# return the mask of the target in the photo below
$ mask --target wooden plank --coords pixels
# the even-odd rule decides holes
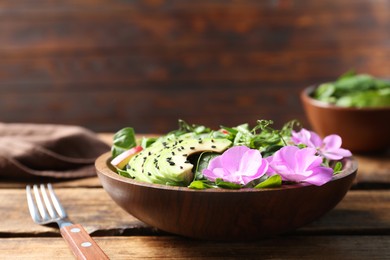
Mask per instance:
[[[155,89],[151,92],[147,88],[137,87],[133,90],[83,92],[33,93],[23,93],[22,98],[27,102],[17,102],[22,97],[18,93],[8,93],[1,95],[6,101],[0,104],[0,111],[10,111],[2,116],[3,122],[11,122],[17,118],[19,122],[54,123],[69,123],[88,127],[98,131],[108,131],[117,132],[121,127],[131,126],[135,128],[137,132],[152,133],[163,133],[176,129],[178,119],[183,119],[191,123],[204,124],[217,129],[221,124],[232,126],[238,125],[245,122],[249,122],[254,125],[258,119],[273,119],[277,127],[292,119],[305,120],[297,95],[279,95],[273,91],[272,87],[268,88],[264,87],[262,92],[256,91],[254,86],[238,88],[227,84],[223,90],[208,91],[207,88],[179,88]],[[291,104],[290,113],[285,113],[287,104]],[[25,111],[34,111],[34,113],[25,113]],[[247,97],[246,93],[253,93]],[[86,120],[93,120],[87,124]],[[82,107],[82,115],[79,114]]]
[[[326,233],[357,234],[390,234],[390,190],[368,191],[359,191],[351,190],[336,208],[318,220],[309,225],[298,230],[299,233],[320,234]],[[60,188],[62,183],[55,183],[56,192],[63,204],[72,220],[85,226],[86,230],[93,234],[105,235],[109,234],[134,234],[155,233],[156,230],[148,227],[144,224],[118,207],[110,198],[103,189],[97,188],[72,188],[66,187]],[[0,232],[1,236],[39,235],[53,235],[58,234],[58,229],[54,227],[41,226],[33,223],[27,209],[26,195],[24,189],[0,189],[0,198],[13,198],[0,201],[0,206],[5,214],[3,218],[7,221],[0,221]]]
[[[390,150],[388,150],[387,153],[378,154],[374,155],[356,155],[356,159],[358,160],[358,169],[359,167],[356,183],[363,187],[372,185],[376,184],[376,185],[385,187],[389,187],[390,181]]]
[[[145,224],[136,219],[117,206],[110,198],[103,189],[86,188],[56,188],[55,190],[70,218],[74,222],[83,225],[88,233],[97,234],[121,234],[125,231],[138,234],[149,233],[153,233],[155,229],[146,228]],[[0,203],[5,221],[0,221],[0,236],[37,235],[42,235],[49,236],[58,235],[60,230],[55,226],[41,226],[34,223],[31,218],[28,211],[25,189],[2,189],[0,192],[0,198],[11,198],[13,199],[2,200]],[[56,187],[57,183],[52,186]]]
[[[380,76],[388,76],[390,47],[387,37],[390,28],[388,3],[384,1],[256,1],[129,1],[86,0],[78,1],[58,1],[40,0],[37,5],[26,1],[1,1],[0,6],[0,110],[3,121],[77,124],[99,131],[115,131],[125,124],[131,124],[143,132],[166,132],[175,127],[178,117],[201,123],[235,124],[253,121],[264,116],[279,121],[296,118],[306,123],[297,94],[307,85],[333,79],[351,68]]]
[[[99,4],[83,10],[82,16],[80,10],[80,5],[73,3],[45,8],[37,8],[9,7],[8,12],[6,6],[0,17],[3,21],[0,26],[4,33],[0,36],[1,48],[8,50],[16,50],[22,48],[36,48],[61,49],[67,46],[90,47],[103,46],[119,47],[115,45],[125,47],[129,44],[142,45],[164,45],[168,43],[173,47],[192,45],[217,41],[221,43],[227,40],[231,43],[225,47],[240,45],[252,42],[254,46],[266,47],[276,50],[275,46],[280,47],[291,46],[300,49],[308,49],[323,47],[330,49],[351,44],[364,47],[368,43],[387,46],[386,34],[380,33],[388,31],[388,8],[382,8],[381,3],[374,3],[364,2],[345,5],[314,6],[306,5],[294,5],[294,8],[281,9],[255,5],[251,3],[244,3],[239,6],[235,4],[221,3],[210,5],[200,2],[193,4],[188,1],[170,4],[165,8],[148,8],[139,1],[135,4]],[[366,31],[370,37],[362,37],[361,31]],[[302,45],[302,35],[306,43]],[[112,19],[113,14],[117,19]]]
[[[386,63],[390,56],[390,46],[386,48],[366,47],[355,50],[342,56],[335,55],[335,50],[324,51],[302,51],[294,49],[286,50],[281,53],[274,53],[259,49],[255,50],[248,50],[246,46],[240,46],[246,51],[208,50],[152,50],[145,48],[139,51],[126,49],[119,53],[111,53],[105,50],[105,54],[97,55],[88,50],[78,53],[71,53],[67,55],[42,53],[39,57],[28,57],[31,53],[24,53],[23,57],[14,57],[7,55],[1,59],[0,64],[2,71],[0,82],[3,86],[1,92],[15,93],[26,92],[62,92],[68,87],[70,93],[77,93],[89,91],[97,92],[112,90],[131,90],[138,91],[138,87],[145,87],[151,91],[156,89],[165,88],[179,90],[186,86],[193,88],[214,88],[218,89],[224,86],[239,88],[243,87],[256,88],[255,93],[261,92],[263,88],[272,88],[281,94],[287,89],[302,89],[308,85],[334,79],[347,69],[353,64],[357,70],[379,76],[385,77],[388,67]],[[18,78],[20,74],[24,76]]]
[[[134,236],[132,237],[94,237],[96,241],[111,259],[238,259],[257,259],[261,258],[274,259],[323,259],[352,259],[356,260],[363,259],[389,259],[390,236],[282,236],[251,242],[238,242],[226,243],[199,241],[167,236]],[[26,238],[16,238],[0,239],[0,250],[2,259],[74,259],[62,238]]]

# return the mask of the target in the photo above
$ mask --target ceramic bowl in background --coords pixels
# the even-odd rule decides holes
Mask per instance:
[[[95,165],[98,176],[104,189],[116,203],[130,214],[149,225],[170,233],[192,238],[208,240],[228,240],[233,241],[257,239],[290,231],[305,225],[320,217],[336,206],[349,190],[357,171],[357,164],[354,158],[344,158],[343,163],[344,167],[342,173],[335,175],[333,180],[321,186],[306,184],[287,185],[280,188],[231,190],[225,189],[216,189],[196,190],[183,187],[176,187],[163,185],[144,183],[118,175],[110,164],[111,154],[107,152],[97,159]]]
[[[342,107],[333,105],[314,99],[312,96],[316,86],[311,86],[303,90],[300,96],[302,104],[309,122],[313,130],[323,137],[332,134],[337,134],[341,136],[343,142],[342,147],[350,150],[354,153],[359,152],[365,152],[382,151],[390,148],[390,107],[366,108]]]

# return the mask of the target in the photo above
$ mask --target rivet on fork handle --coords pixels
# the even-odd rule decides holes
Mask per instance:
[[[72,251],[78,259],[109,259],[96,243],[89,235],[82,226],[78,224],[62,227],[60,230],[61,234],[68,244]]]

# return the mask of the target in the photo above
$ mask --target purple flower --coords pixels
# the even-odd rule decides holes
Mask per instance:
[[[203,175],[210,180],[214,182],[217,178],[221,178],[225,181],[238,184],[245,185],[254,180],[259,178],[264,175],[268,168],[268,162],[262,158],[261,153],[257,150],[249,148],[245,146],[235,146],[225,151],[222,155],[216,157],[211,160],[207,168],[202,171]]]
[[[270,167],[266,174],[271,175],[279,174],[284,181],[301,182],[305,182],[320,186],[331,180],[333,175],[333,169],[321,166],[322,162],[322,158],[316,155],[316,149],[310,148],[306,148],[300,149],[295,146],[286,146],[275,152],[274,155],[267,158]]]
[[[340,136],[334,134],[326,136],[323,140],[313,131],[309,131],[303,128],[298,132],[293,131],[291,139],[293,143],[306,145],[306,146],[311,148],[315,148],[320,155],[330,160],[339,160],[345,157],[349,157],[353,154],[348,150],[341,148],[342,140]]]

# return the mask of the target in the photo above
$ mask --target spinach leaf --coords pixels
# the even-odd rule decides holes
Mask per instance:
[[[238,184],[225,181],[221,180],[223,179],[217,178],[215,181],[215,183],[218,187],[228,189],[239,189],[243,186],[239,184]]]
[[[316,89],[313,95],[313,98],[335,105],[345,107],[375,107],[390,106],[390,81],[379,79],[367,74],[357,74],[353,72],[348,72],[340,77],[335,81],[322,84]]]
[[[188,188],[201,190],[215,187],[211,184],[211,182],[207,180],[196,180],[192,182],[191,182],[189,186],[188,187]]]
[[[260,189],[263,188],[272,188],[281,187],[282,183],[282,179],[280,175],[274,175],[270,177],[256,185],[254,188]]]
[[[197,161],[196,167],[195,170],[195,175],[194,180],[199,180],[203,179],[203,176],[202,171],[207,168],[211,160],[221,154],[210,152],[204,152],[202,153],[201,153]]]
[[[129,127],[120,130],[116,133],[114,135],[112,149],[111,147],[112,158],[114,158],[123,152],[132,148],[136,146],[136,141],[135,132],[133,128]]]

